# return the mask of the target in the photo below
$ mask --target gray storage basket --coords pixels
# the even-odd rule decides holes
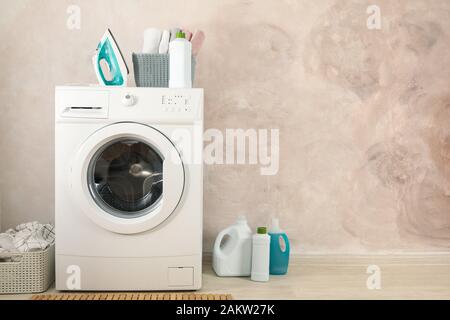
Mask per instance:
[[[168,87],[169,77],[169,54],[151,54],[133,53],[132,56],[134,71],[135,82],[137,87]],[[194,56],[192,58],[191,72],[192,74],[192,84],[194,81],[195,65],[196,65]]]
[[[52,245],[48,248],[40,251],[24,253],[13,253],[13,260],[18,260],[11,262],[0,262],[0,294],[36,293],[43,292],[47,290],[54,281],[54,276],[55,272],[54,265],[55,258],[54,245]],[[6,255],[11,257],[11,254]]]

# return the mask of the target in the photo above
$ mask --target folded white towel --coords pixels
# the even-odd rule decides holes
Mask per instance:
[[[158,53],[159,49],[160,42],[162,34],[161,30],[153,28],[149,28],[144,31],[144,42],[142,52],[145,53],[154,53],[152,54]]]
[[[163,30],[162,33],[161,40],[159,46],[159,54],[164,54],[168,53],[169,42],[171,34],[169,33],[171,32],[167,30]]]

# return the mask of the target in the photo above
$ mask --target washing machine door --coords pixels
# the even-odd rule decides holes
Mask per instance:
[[[183,165],[180,155],[174,145],[164,134],[152,127],[136,123],[117,123],[105,127],[95,132],[82,144],[71,168],[71,183],[76,203],[80,205],[83,212],[99,226],[113,232],[127,234],[143,232],[158,226],[174,212],[179,203],[183,193],[185,181],[185,174]]]

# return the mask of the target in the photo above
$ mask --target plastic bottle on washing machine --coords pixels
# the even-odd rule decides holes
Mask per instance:
[[[191,63],[192,65],[192,46],[191,42],[185,39],[185,34],[180,31],[176,33],[176,38],[169,43],[169,88],[191,88],[192,86]]]
[[[247,223],[245,216],[239,216],[235,224],[221,231],[215,240],[213,252],[213,268],[218,276],[250,276],[251,270],[252,232]]]

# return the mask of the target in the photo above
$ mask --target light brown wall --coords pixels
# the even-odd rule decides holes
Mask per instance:
[[[1,0],[0,5],[0,111],[0,184],[2,223],[3,229],[27,220],[51,221],[53,216],[53,93],[55,84],[96,82],[90,58],[106,27],[112,28],[131,68],[131,52],[141,50],[142,32],[146,27],[166,28],[177,25],[203,29],[208,37],[198,61],[196,86],[205,88],[205,123],[207,128],[280,128],[280,170],[277,176],[260,176],[258,166],[207,166],[205,172],[205,249],[209,248],[218,231],[233,222],[237,214],[246,213],[253,226],[267,223],[271,215],[278,214],[293,243],[296,252],[356,253],[375,252],[449,251],[450,242],[450,2],[446,0],[354,1],[341,0],[295,1],[266,0],[262,1],[110,1],[74,1]],[[382,9],[382,30],[368,30],[366,7],[375,3]],[[73,31],[66,29],[67,8],[70,3],[81,6],[81,29]]]

